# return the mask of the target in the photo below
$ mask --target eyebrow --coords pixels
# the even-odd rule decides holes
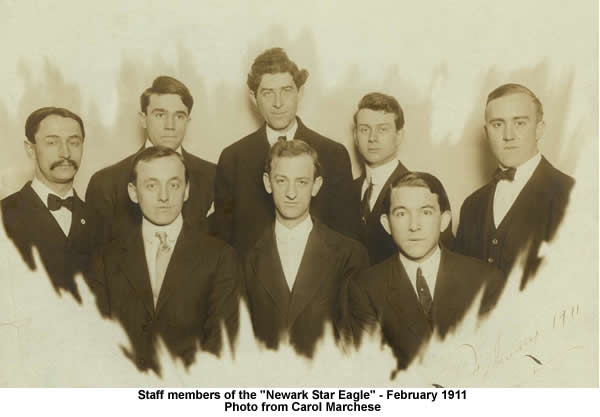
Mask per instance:
[[[529,120],[530,118],[529,116],[525,115],[518,115],[520,116],[516,116],[509,118],[508,119],[509,120],[521,119],[525,119]],[[497,121],[503,121],[507,120],[507,119],[501,118],[494,118],[489,121],[489,123]]]
[[[410,210],[405,206],[399,205],[401,206],[396,206],[392,207],[391,211],[394,211],[399,209]],[[436,208],[435,206],[431,205],[425,205],[417,208],[420,209],[430,208],[435,210]]]
[[[151,111],[153,113],[157,112],[161,112],[168,113],[168,110],[161,108],[156,108]],[[178,110],[174,112],[176,113],[174,114],[183,114],[187,115],[187,112],[182,110]]]

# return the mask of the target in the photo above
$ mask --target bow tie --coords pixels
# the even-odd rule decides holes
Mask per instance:
[[[493,178],[497,181],[508,180],[506,181],[512,182],[514,179],[516,172],[516,168],[512,167],[505,170],[503,170],[499,168],[495,171]]]
[[[53,211],[57,211],[62,207],[64,207],[71,211],[73,210],[73,202],[74,198],[72,196],[62,199],[58,196],[53,194],[49,194],[47,199],[47,203],[49,210]]]

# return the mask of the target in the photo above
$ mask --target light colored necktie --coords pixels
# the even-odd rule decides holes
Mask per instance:
[[[155,235],[159,241],[159,246],[156,254],[156,258],[154,282],[152,283],[152,287],[154,298],[154,303],[156,304],[162,283],[164,279],[171,255],[171,247],[169,246],[166,232],[156,232]]]

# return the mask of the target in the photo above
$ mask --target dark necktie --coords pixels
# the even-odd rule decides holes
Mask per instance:
[[[277,139],[278,142],[286,142],[287,138],[286,136],[279,136]]]
[[[64,207],[71,211],[73,210],[73,202],[74,198],[72,196],[62,199],[58,196],[54,194],[48,194],[47,203],[49,210],[53,211],[57,211],[62,207]]]
[[[371,211],[370,205],[370,201],[373,190],[373,184],[369,178],[368,186],[364,193],[363,197],[361,201],[361,211],[362,219],[365,223]]]
[[[504,180],[511,182],[513,181],[515,176],[516,170],[517,169],[513,167],[505,170],[503,170],[499,168],[495,171],[494,176],[493,175],[494,180],[498,182]]]
[[[420,302],[422,306],[424,312],[431,324],[432,318],[431,314],[432,312],[432,308],[433,300],[429,288],[423,275],[420,266],[417,270],[416,284],[418,296]]]

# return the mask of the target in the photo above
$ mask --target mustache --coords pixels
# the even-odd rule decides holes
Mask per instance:
[[[76,169],[78,169],[78,164],[74,161],[68,158],[64,158],[66,159],[62,159],[51,164],[50,169],[53,169],[66,163],[70,164],[72,166]]]

